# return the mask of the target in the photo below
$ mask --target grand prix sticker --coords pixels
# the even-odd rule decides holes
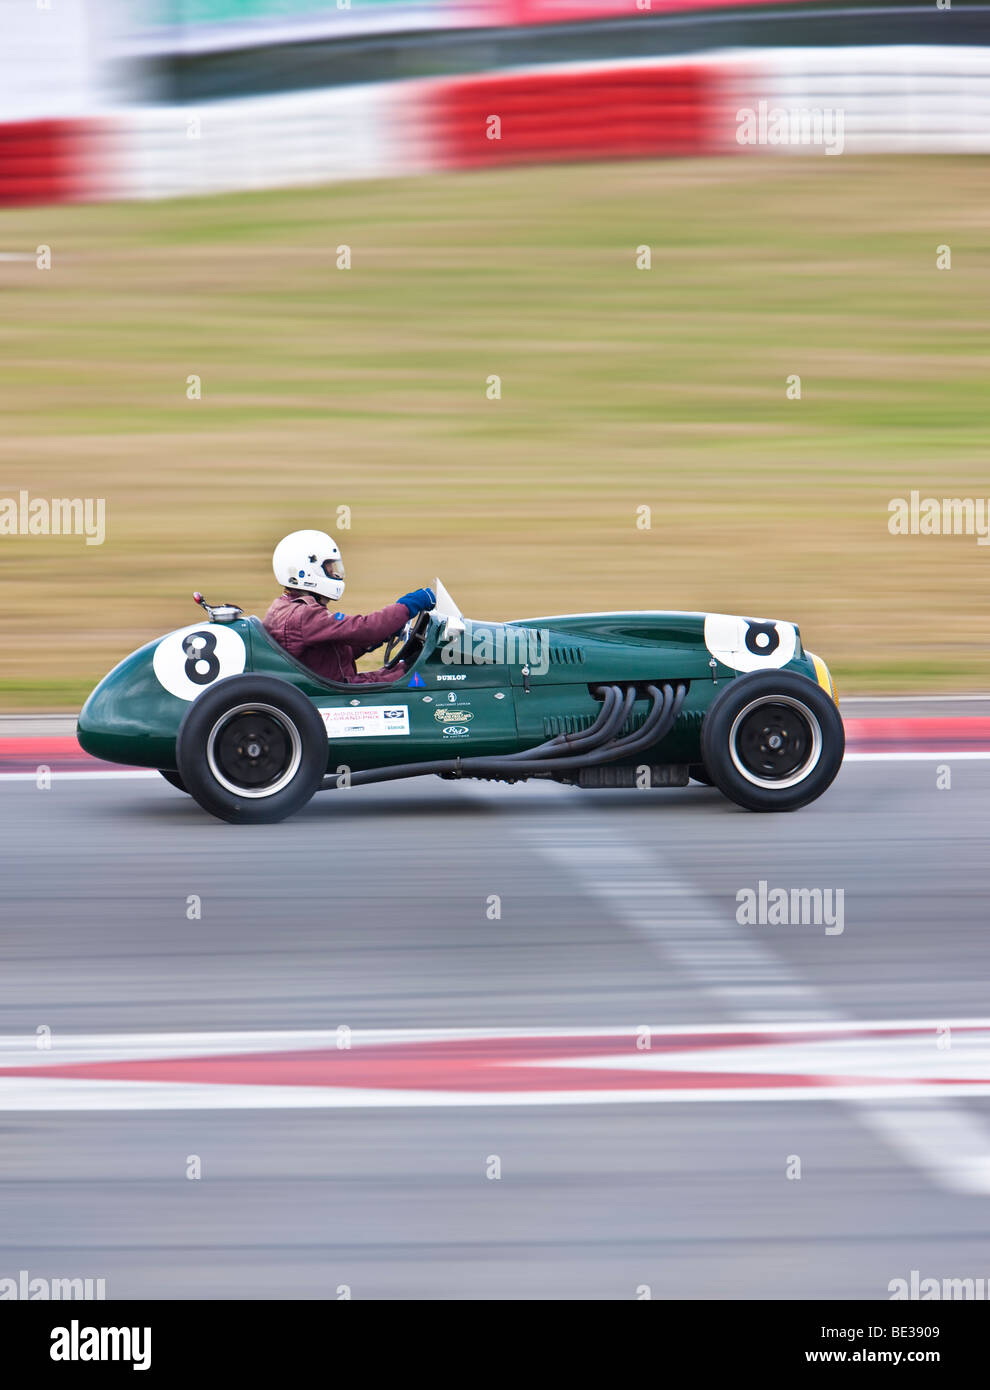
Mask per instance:
[[[707,649],[720,663],[734,670],[747,673],[764,669],[776,669],[784,666],[794,658],[797,648],[797,628],[791,623],[719,614],[708,614],[705,619],[704,636]]]
[[[156,647],[153,658],[153,668],[158,681],[169,693],[184,701],[192,701],[217,680],[242,673],[246,663],[246,649],[242,638],[236,630],[221,624],[200,623],[169,633]]]
[[[326,727],[329,739],[334,740],[342,738],[393,735],[406,735],[410,734],[408,706],[364,706],[362,707],[324,708],[319,711]]]

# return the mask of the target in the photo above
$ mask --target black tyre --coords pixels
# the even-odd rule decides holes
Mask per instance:
[[[715,785],[702,764],[689,765],[689,775],[690,779],[700,784],[707,786]]]
[[[736,678],[717,695],[705,715],[701,732],[701,748],[705,767],[718,789],[739,805],[753,811],[782,811],[798,809],[819,797],[834,780],[842,761],[845,743],[843,723],[833,700],[815,682],[794,673],[778,671],[756,673]]]
[[[176,752],[179,774],[197,803],[216,817],[232,823],[271,823],[285,819],[305,805],[320,785],[328,764],[328,741],[325,726],[315,706],[293,686],[279,678],[244,674],[218,681],[192,703],[179,729]]]
[[[181,792],[188,794],[188,789],[178,772],[170,769],[158,769],[161,776],[172,786]]]

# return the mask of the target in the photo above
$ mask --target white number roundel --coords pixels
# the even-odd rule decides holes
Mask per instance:
[[[159,683],[171,694],[183,700],[192,701],[218,679],[242,673],[246,663],[246,648],[237,630],[220,624],[200,623],[169,633],[158,645],[153,656],[153,667]]]
[[[797,631],[793,623],[709,613],[705,619],[704,635],[706,647],[720,663],[734,670],[747,673],[763,669],[776,669],[784,666],[794,658],[797,647]]]

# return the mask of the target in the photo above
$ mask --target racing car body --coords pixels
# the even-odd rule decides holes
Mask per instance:
[[[834,686],[824,662],[804,649],[794,623],[717,614],[648,611],[571,614],[498,622],[467,621],[438,582],[439,607],[408,624],[390,664],[405,661],[405,676],[390,684],[328,684],[272,640],[260,620],[231,605],[204,606],[207,620],[177,629],[128,655],[95,689],[78,717],[78,740],[86,751],[104,760],[154,768],[222,820],[277,821],[299,809],[317,791],[431,773],[518,781],[535,776],[587,787],[685,785],[690,778],[714,784],[733,801],[752,810],[789,810],[815,799],[832,781],[843,758],[844,738]]]

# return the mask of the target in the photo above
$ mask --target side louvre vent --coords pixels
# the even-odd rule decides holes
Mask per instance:
[[[550,662],[562,665],[575,665],[582,664],[586,658],[583,648],[567,646],[550,646],[549,655]]]

